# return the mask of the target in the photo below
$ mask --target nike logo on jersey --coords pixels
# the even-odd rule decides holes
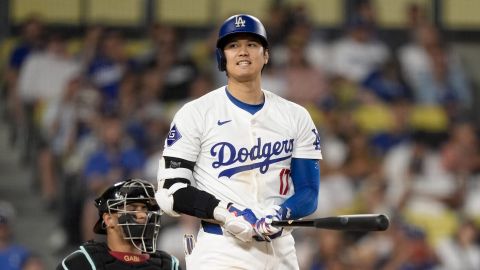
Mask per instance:
[[[233,175],[240,172],[251,170],[259,168],[260,173],[265,174],[268,170],[270,165],[290,158],[292,157],[294,139],[289,139],[281,141],[262,143],[261,138],[257,138],[257,143],[250,149],[244,147],[237,149],[231,143],[225,142],[219,142],[211,147],[210,154],[217,159],[212,163],[212,167],[216,169],[222,167],[237,164],[240,166],[231,167],[220,172],[219,177],[225,176],[229,178]],[[255,163],[248,162],[250,163],[247,165],[241,165],[247,161],[254,161],[259,160]]]
[[[218,120],[217,124],[220,126],[232,121],[233,120],[229,120],[223,121]]]

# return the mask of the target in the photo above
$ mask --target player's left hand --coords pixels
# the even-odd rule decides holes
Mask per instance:
[[[282,228],[272,226],[272,221],[281,220],[282,218],[282,210],[280,206],[276,205],[274,205],[269,211],[269,213],[265,216],[257,220],[254,227],[257,234],[261,235],[266,239],[264,240],[271,241],[270,237],[281,232]]]

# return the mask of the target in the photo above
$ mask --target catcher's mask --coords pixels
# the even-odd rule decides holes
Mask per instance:
[[[143,252],[152,253],[156,251],[156,243],[159,232],[161,211],[155,199],[155,190],[153,185],[146,181],[138,179],[130,179],[130,180],[119,182],[107,189],[100,197],[95,200],[95,204],[99,211],[100,217],[94,227],[94,232],[100,234],[106,234],[105,224],[103,222],[103,213],[114,214],[118,214],[118,225],[122,228],[124,239],[130,240],[135,247]],[[138,222],[137,217],[142,214],[141,212],[146,215],[146,223]],[[146,211],[142,210],[138,210],[138,207],[132,207],[133,202],[137,206],[143,204],[147,207]]]

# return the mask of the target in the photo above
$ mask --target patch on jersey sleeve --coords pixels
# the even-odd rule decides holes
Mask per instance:
[[[312,133],[313,132],[315,136],[315,140],[313,144],[315,146],[315,150],[320,150],[320,137],[317,130],[316,129],[312,129]]]
[[[178,130],[177,131],[176,125],[173,125],[168,134],[166,141],[167,146],[171,146],[182,137],[182,136]]]

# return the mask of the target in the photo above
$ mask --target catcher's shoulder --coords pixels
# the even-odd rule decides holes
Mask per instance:
[[[68,255],[61,261],[57,267],[57,270],[62,269],[71,269],[69,270],[84,269],[86,270],[91,269],[95,269],[95,265],[92,265],[93,259],[97,257],[97,254],[104,254],[108,253],[108,249],[105,243],[92,241],[88,241],[83,243],[79,248]]]
[[[157,250],[155,253],[151,254],[152,261],[157,260],[161,261],[162,262],[157,264],[162,267],[158,269],[166,269],[181,270],[181,268],[179,260],[174,256],[166,252],[161,250]]]
[[[58,265],[56,269],[58,270],[69,269],[74,270],[79,269],[83,269],[87,270],[89,269],[93,269],[91,264],[89,261],[89,255],[84,252],[83,250],[79,249],[75,251],[66,256]]]

